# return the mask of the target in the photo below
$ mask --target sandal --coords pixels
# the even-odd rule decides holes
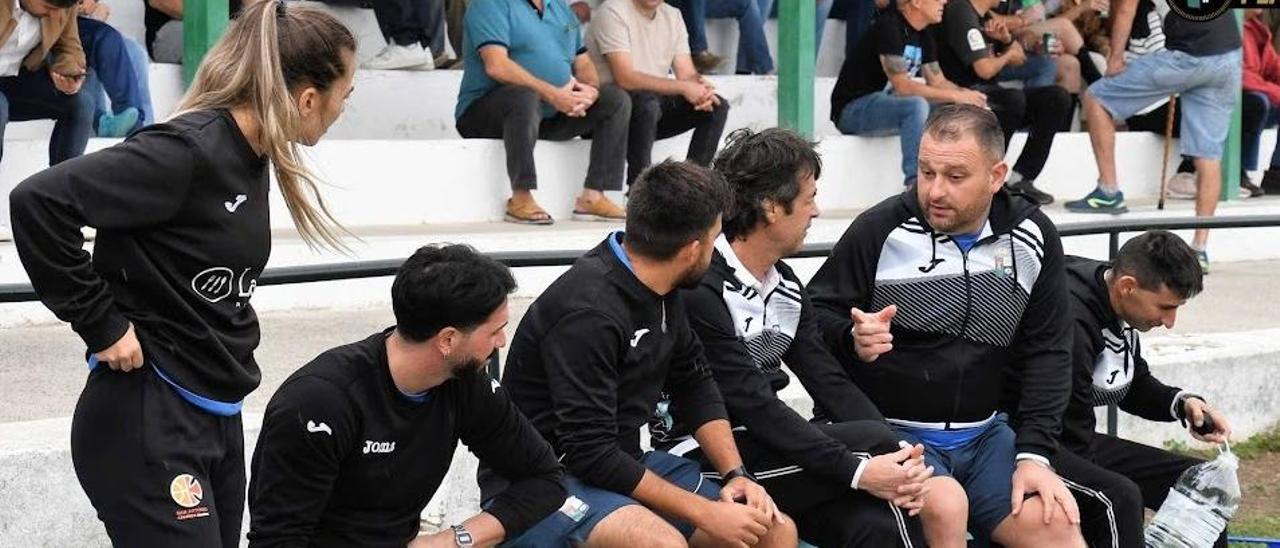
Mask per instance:
[[[504,217],[504,221],[517,224],[536,225],[550,225],[554,223],[554,219],[534,201],[526,202],[518,208],[513,208],[512,200],[508,199]]]
[[[575,221],[601,222],[609,222],[626,221],[626,211],[606,197],[602,197],[589,203],[580,198],[576,201],[572,216]]]

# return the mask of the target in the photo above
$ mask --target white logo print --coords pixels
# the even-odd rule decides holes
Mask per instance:
[[[491,393],[496,394],[497,389],[500,388],[500,384],[498,380],[494,379],[491,379]]]
[[[214,267],[205,270],[196,275],[192,280],[191,286],[194,291],[207,301],[215,303],[230,296],[234,291],[238,291],[238,296],[247,299],[252,296],[256,288],[256,280],[249,277],[250,268],[246,268],[240,275],[239,280],[233,285],[232,281],[234,276],[232,269],[225,267]]]
[[[323,422],[317,423],[313,421],[309,420],[306,425],[307,431],[310,433],[316,433],[323,432],[332,436],[333,434],[332,430],[329,425]]]
[[[638,330],[634,333],[633,337],[630,342],[630,346],[633,348],[637,347],[642,337],[650,332],[650,329],[647,328]]]
[[[365,445],[362,451],[363,454],[378,453],[392,453],[395,449],[395,442],[379,442],[370,440],[366,440]]]
[[[227,201],[223,204],[226,210],[231,213],[235,213],[239,206],[247,200],[247,196],[244,194],[239,194],[235,197],[234,202],[231,201]]]

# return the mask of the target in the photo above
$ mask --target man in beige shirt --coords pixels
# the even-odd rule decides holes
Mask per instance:
[[[632,103],[627,152],[627,182],[629,186],[650,163],[654,141],[694,130],[686,159],[701,165],[709,165],[715,154],[728,115],[728,105],[709,82],[699,75],[693,64],[688,44],[688,36],[680,11],[661,0],[607,0],[594,12],[588,38],[587,48],[598,71],[601,84],[613,83],[630,93]]]

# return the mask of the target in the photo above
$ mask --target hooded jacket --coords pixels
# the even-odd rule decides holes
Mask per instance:
[[[1245,91],[1265,94],[1272,105],[1280,105],[1280,57],[1272,44],[1272,33],[1263,20],[1252,17],[1246,19],[1244,26],[1244,38],[1242,84]]]
[[[1073,330],[1072,371],[1072,395],[1063,420],[1062,447],[1085,457],[1091,455],[1091,445],[1096,425],[1094,407],[1116,403],[1124,411],[1150,420],[1166,422],[1182,419],[1182,408],[1174,404],[1190,395],[1178,388],[1165,385],[1151,375],[1147,362],[1141,355],[1141,347],[1137,331],[1123,323],[1116,315],[1112,307],[1104,275],[1110,267],[1109,263],[1078,257],[1067,257],[1066,264]]]
[[[1003,370],[1007,366],[1021,382],[1015,408],[1017,452],[1047,458],[1053,454],[1070,388],[1070,333],[1061,244],[1053,224],[1033,202],[1001,190],[993,198],[988,220],[974,246],[965,253],[948,235],[935,232],[920,211],[914,184],[902,194],[885,200],[855,219],[809,284],[810,295],[818,309],[823,336],[833,353],[845,362],[854,379],[888,419],[947,424],[984,421],[998,410],[1005,385]],[[873,313],[893,304],[899,309],[891,324],[894,348],[871,363],[862,363],[854,351],[850,307]]]

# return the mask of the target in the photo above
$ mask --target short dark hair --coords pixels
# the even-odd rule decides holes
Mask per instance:
[[[816,178],[820,177],[822,165],[821,159],[815,148],[816,144],[793,131],[780,128],[771,128],[758,132],[747,129],[740,129],[730,134],[725,147],[715,159],[714,168],[726,180],[733,195],[732,212],[723,219],[723,232],[730,241],[749,234],[763,217],[765,200],[772,200],[783,205],[787,213],[791,213],[791,204],[799,193],[801,179],[811,174]]]
[[[48,0],[48,4],[54,8],[65,9],[71,9],[75,8],[80,4],[80,0]],[[72,16],[75,17],[74,13]]]
[[[1003,132],[998,119],[991,110],[968,104],[950,103],[935,107],[926,120],[924,133],[937,140],[950,142],[960,140],[967,134],[972,134],[977,140],[979,144],[996,161],[1004,157],[1006,145]]]
[[[676,255],[679,250],[690,242],[699,239],[714,225],[717,218],[725,212],[729,201],[729,191],[722,177],[711,169],[691,163],[668,160],[652,166],[645,170],[631,186],[627,209],[625,240],[629,249],[651,259],[666,260]]]
[[[400,334],[411,342],[423,342],[433,337],[446,326],[467,332],[479,325],[498,309],[516,287],[515,279],[507,267],[466,245],[435,245],[423,246],[404,262],[398,271],[392,286],[392,306]]]
[[[1151,291],[1159,291],[1162,286],[1167,287],[1181,298],[1190,299],[1203,290],[1203,272],[1199,264],[1197,252],[1181,238],[1170,232],[1162,230],[1151,230],[1129,240],[1120,248],[1112,264],[1113,271],[1118,274],[1133,276],[1142,288]]]

